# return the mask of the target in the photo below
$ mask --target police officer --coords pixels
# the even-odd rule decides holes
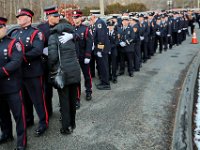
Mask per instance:
[[[149,35],[148,48],[149,46],[149,53],[152,57],[154,54],[154,50],[155,42],[156,30],[155,26],[156,22],[156,19],[154,17],[154,12],[150,12],[148,18],[150,30]]]
[[[144,15],[142,14],[139,15],[140,31],[140,36],[141,44],[142,58],[144,63],[146,62],[148,57],[148,53],[147,48],[148,40],[149,30],[150,32],[149,28],[148,23],[144,21]]]
[[[172,20],[172,37],[173,45],[177,44],[176,45],[178,46],[179,45],[178,38],[178,33],[180,33],[180,23],[178,18],[177,17],[178,12],[174,12]]]
[[[164,30],[163,25],[161,21],[161,17],[159,17],[161,16],[157,17],[156,26],[156,31],[155,46],[155,52],[158,46],[158,41],[159,43],[159,52],[162,53],[163,47],[163,28]]]
[[[85,81],[85,85],[86,91],[85,89],[86,95],[86,100],[91,100],[92,98],[91,93],[92,95],[92,79],[90,71],[90,63],[93,41],[91,33],[89,31],[89,27],[86,26],[82,24],[82,13],[80,10],[76,10],[75,12],[74,10],[72,16],[75,27],[75,33],[77,37],[76,40],[75,44],[77,53],[78,55],[79,63],[83,73]]]
[[[17,141],[17,146],[16,150],[24,150],[26,146],[26,123],[25,119],[24,108],[21,94],[22,76],[20,68],[21,68],[21,64],[23,60],[23,49],[21,43],[15,39],[6,36],[6,25],[7,19],[2,17],[0,17],[0,85],[1,83],[0,90],[0,116],[1,120],[0,124],[2,132],[1,136],[0,137],[0,144],[13,140],[12,129],[12,124],[10,112],[11,109],[14,119],[16,123]]]
[[[45,39],[44,43],[43,56],[42,58],[44,67],[44,81],[45,97],[47,109],[48,115],[51,116],[53,112],[52,104],[53,90],[52,85],[48,82],[49,74],[48,66],[47,62],[48,58],[48,41],[50,34],[50,29],[54,27],[55,25],[59,23],[60,15],[56,6],[45,7],[44,11],[47,17],[47,21],[38,25],[38,29],[42,32],[45,38],[44,41]]]
[[[122,25],[121,29],[120,34],[119,44],[121,48],[120,49],[121,53],[120,58],[120,70],[119,75],[120,75],[124,74],[125,68],[125,57],[127,58],[128,64],[128,72],[130,77],[133,77],[133,58],[134,48],[134,44],[135,34],[132,27],[129,26],[129,17],[127,16],[122,16]]]
[[[163,35],[162,33],[163,40],[164,50],[167,51],[168,47],[168,35],[167,37],[168,33],[168,24],[165,18],[165,14],[162,14],[161,17],[161,22],[163,29],[163,33],[162,31]]]
[[[96,85],[98,90],[109,90],[111,89],[109,79],[108,62],[108,53],[110,50],[110,44],[108,34],[108,30],[104,21],[98,17],[100,12],[91,12],[91,21],[93,22],[94,28],[93,36],[94,40],[94,52],[96,56],[97,67],[99,72],[100,78],[100,83]]]
[[[108,19],[107,24],[109,31],[109,39],[111,46],[111,51],[109,53],[109,75],[110,81],[111,79],[113,83],[117,83],[117,59],[118,51],[117,53],[118,38],[118,34],[116,29],[115,31],[115,22],[111,20],[109,20]]]
[[[33,124],[34,119],[33,114],[33,109],[31,104],[33,103],[34,106],[39,118],[39,123],[38,127],[35,131],[35,135],[38,136],[42,135],[46,130],[48,126],[48,112],[47,112],[45,100],[43,86],[43,69],[41,57],[43,52],[44,43],[43,40],[43,36],[41,32],[40,33],[38,29],[32,27],[31,25],[32,21],[32,18],[34,14],[31,10],[26,8],[21,8],[16,16],[17,20],[17,21],[21,28],[17,30],[12,33],[12,37],[14,37],[21,40],[24,45],[25,51],[24,60],[22,64],[23,80],[23,93],[25,104],[26,111],[27,115],[27,122]]]

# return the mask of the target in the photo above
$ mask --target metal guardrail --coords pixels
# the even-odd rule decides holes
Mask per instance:
[[[200,50],[197,55],[194,58],[192,62],[189,67],[186,77],[183,84],[181,93],[180,95],[178,104],[177,109],[175,121],[173,134],[173,138],[171,148],[173,150],[193,150],[193,140],[192,121],[193,109],[194,97],[194,93],[195,85],[198,73],[198,69],[200,64]]]

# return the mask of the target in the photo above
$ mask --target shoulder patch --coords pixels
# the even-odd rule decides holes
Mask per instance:
[[[15,47],[16,45],[16,47],[19,52],[22,51],[22,44],[21,46],[20,42],[16,42]]]
[[[102,28],[102,24],[98,24],[97,26],[98,28]]]
[[[38,36],[40,40],[43,40],[43,34],[40,32],[38,32]]]

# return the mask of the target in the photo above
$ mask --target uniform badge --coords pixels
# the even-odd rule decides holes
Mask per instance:
[[[98,24],[98,28],[102,28],[102,24]]]
[[[82,38],[84,35],[84,33],[81,33]]]
[[[43,40],[43,36],[41,32],[38,32],[38,36],[40,40]]]
[[[15,45],[17,49],[19,52],[22,51],[22,47],[20,43],[21,42],[17,42]]]

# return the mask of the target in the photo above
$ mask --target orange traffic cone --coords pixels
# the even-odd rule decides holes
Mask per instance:
[[[194,31],[193,33],[192,40],[191,44],[198,44],[198,40],[196,36],[196,32]]]

